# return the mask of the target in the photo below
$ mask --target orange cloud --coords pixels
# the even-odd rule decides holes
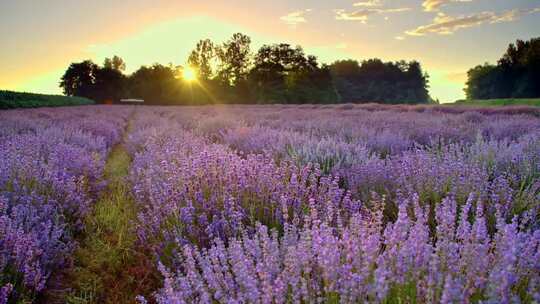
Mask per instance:
[[[280,17],[280,21],[281,20],[287,24],[292,26],[296,26],[301,23],[306,23],[307,21],[305,17],[305,13],[311,12],[311,9],[304,9],[306,10],[301,10],[292,12],[284,16]]]
[[[396,13],[403,12],[411,10],[410,8],[391,8],[387,9],[383,8],[364,8],[366,9],[355,10],[357,11],[348,12],[343,9],[338,9],[334,10],[335,14],[335,19],[345,21],[359,21],[365,24],[370,16],[379,14],[383,14]]]
[[[490,11],[464,16],[453,17],[439,12],[431,24],[420,26],[412,30],[406,31],[405,33],[410,36],[424,36],[428,34],[448,35],[462,29],[478,26],[485,24],[492,24],[504,22],[509,22],[517,20],[522,16],[533,13],[540,12],[540,8],[536,8],[531,10],[517,9],[506,11],[499,14]]]
[[[353,6],[358,7],[377,7],[382,6],[382,5],[380,0],[369,0],[367,1],[360,1],[353,4]]]
[[[450,3],[463,2],[472,2],[472,0],[425,0],[422,4],[424,10],[429,12],[434,11],[438,11],[440,7],[446,5]]]

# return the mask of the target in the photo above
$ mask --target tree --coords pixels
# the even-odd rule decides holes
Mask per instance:
[[[65,94],[69,96],[79,96],[94,99],[96,98],[95,84],[96,80],[96,74],[99,68],[98,66],[90,60],[86,60],[79,63],[72,63],[61,78],[60,86]]]
[[[420,63],[413,61],[384,62],[377,58],[373,59],[365,60],[360,64],[355,60],[342,60],[334,62],[330,67],[334,82],[342,102],[372,102],[395,103],[426,103],[431,101],[428,92],[428,75],[422,71]]]
[[[498,80],[494,79],[498,77],[501,73],[497,66],[491,65],[487,63],[483,65],[479,65],[471,69],[467,73],[468,79],[466,83],[466,87],[464,90],[468,99],[488,99],[493,96],[497,96],[499,95],[497,86]]]
[[[540,38],[534,38],[528,41],[519,40],[509,45],[506,51],[496,65],[491,65],[487,64],[474,67],[468,71],[468,79],[465,90],[468,99],[513,98],[533,98],[540,97]]]
[[[402,100],[408,103],[426,103],[431,102],[431,98],[428,91],[429,85],[429,76],[427,73],[423,72],[420,63],[417,61],[412,61],[408,63],[403,61],[397,63],[398,67],[402,71],[401,78],[402,83],[401,86],[404,91]]]
[[[305,56],[303,49],[299,46],[293,48],[288,44],[276,44],[272,45],[263,45],[258,51],[254,59],[254,66],[250,73],[250,80],[256,91],[256,98],[263,102],[272,102],[272,101],[297,103],[312,102],[336,102],[338,98],[331,80],[330,70],[326,67],[320,68],[315,56]]]
[[[246,79],[248,74],[251,60],[251,52],[250,47],[251,39],[246,35],[239,33],[235,33],[232,38],[221,46],[216,48],[216,53],[219,60],[219,68],[217,75],[221,82],[230,85],[235,86]]]
[[[95,76],[95,81],[94,90],[95,100],[103,102],[116,102],[121,98],[125,97],[126,89],[126,78],[119,69],[112,68],[108,67],[104,67],[97,70]]]
[[[60,87],[63,88],[64,94],[71,96],[79,96],[89,98],[98,102],[111,101],[115,101],[123,97],[125,93],[126,83],[126,77],[122,74],[121,70],[125,68],[125,64],[120,57],[116,56],[112,59],[106,59],[103,68],[89,60],[78,63],[72,63],[61,78]]]
[[[331,72],[334,78],[335,77],[353,77],[357,76],[360,72],[360,66],[357,60],[349,59],[345,60],[339,60],[334,62],[330,67]]]
[[[273,45],[264,45],[260,48],[255,56],[254,61],[255,65],[251,72],[252,76],[261,84],[283,84],[285,76],[298,71],[305,67],[307,60],[301,47],[292,48],[289,44],[275,44]]]
[[[105,58],[102,68],[89,61],[71,64],[62,78],[60,85],[66,94],[88,97],[100,101],[116,100],[125,96],[145,99],[148,104],[171,104],[188,103],[193,104],[216,103],[321,103],[354,102],[415,103],[424,103],[432,101],[428,94],[429,78],[417,61],[384,62],[375,58],[360,62],[351,59],[336,61],[330,66],[319,63],[316,56],[306,54],[301,46],[292,46],[287,43],[264,45],[253,55],[251,51],[251,39],[246,35],[237,33],[224,43],[216,44],[208,39],[200,40],[189,56],[186,67],[156,64],[142,67],[127,77],[123,75],[126,65],[121,57]],[[511,46],[497,69],[497,77],[483,76],[484,68],[471,72],[470,96],[490,96],[505,86],[489,86],[489,90],[477,86],[476,81],[499,83],[511,75],[519,74],[524,83],[510,84],[515,95],[532,95],[540,86],[529,85],[538,77],[538,59],[537,42],[519,42]],[[196,71],[198,81],[188,81],[186,75],[188,66]]]
[[[213,77],[213,73],[212,66],[216,59],[216,50],[213,42],[209,39],[205,39],[198,42],[195,49],[190,53],[188,60],[188,64],[197,71],[199,79],[203,81],[209,80]]]
[[[181,102],[180,88],[180,82],[176,77],[176,69],[171,66],[165,66],[157,63],[149,67],[143,65],[129,77],[128,80],[129,94],[133,97],[144,99],[146,103],[153,104],[171,104]]]
[[[118,56],[114,55],[112,59],[110,58],[105,58],[103,66],[104,66],[104,68],[112,69],[123,72],[126,68],[126,65],[123,59]]]

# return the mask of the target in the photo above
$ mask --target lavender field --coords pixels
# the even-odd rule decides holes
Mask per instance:
[[[143,107],[133,106],[91,106],[2,111],[0,119],[0,303],[466,303],[540,303],[540,109],[519,107],[336,105],[266,106]]]

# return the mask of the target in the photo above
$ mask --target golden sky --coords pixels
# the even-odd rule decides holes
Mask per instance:
[[[497,61],[511,41],[540,36],[540,0],[417,0],[287,1],[185,1],[149,0],[102,1],[50,0],[46,1],[24,0],[2,0],[0,4],[0,89],[6,89],[48,93],[62,93],[57,83],[69,63],[89,59],[101,63],[106,56],[119,55],[126,61],[129,73],[144,64],[161,63],[184,64],[190,51],[199,39],[208,38],[220,43],[236,32],[242,32],[252,37],[254,50],[264,43],[285,42],[302,45],[307,53],[317,55],[321,62],[330,63],[337,59],[353,58],[359,60],[377,57],[386,60],[419,60],[430,76],[430,95],[446,103],[464,97],[463,90],[467,70],[478,64]]]

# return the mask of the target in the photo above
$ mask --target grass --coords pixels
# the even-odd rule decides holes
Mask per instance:
[[[496,99],[474,100],[460,100],[455,102],[456,105],[464,105],[485,106],[502,106],[519,105],[536,106],[540,107],[540,98],[532,99],[515,99],[509,98],[511,99]]]
[[[82,105],[94,104],[95,102],[89,99],[81,97],[75,97],[59,95],[51,95],[30,93],[7,91],[0,90],[0,109],[26,108],[47,107]]]
[[[130,157],[122,145],[117,145],[112,151],[106,164],[105,175],[109,182],[108,190],[95,205],[93,213],[88,217],[86,223],[87,231],[79,249],[75,253],[75,266],[69,277],[71,288],[65,299],[65,303],[133,303],[137,295],[147,295],[155,288],[154,284],[157,280],[153,263],[148,254],[138,248],[136,236],[133,228],[137,213],[136,206],[130,194],[130,189],[123,179],[127,174],[131,161]]]
[[[131,195],[129,186],[125,180],[131,164],[131,158],[122,144],[118,144],[112,150],[107,160],[104,172],[104,177],[108,182],[107,188],[96,202],[92,212],[85,220],[85,230],[80,240],[80,244],[73,257],[74,261],[73,266],[61,275],[62,286],[53,294],[46,297],[43,303],[63,303],[82,304],[105,303],[134,303],[136,295],[142,295],[148,298],[150,294],[158,288],[159,279],[154,261],[151,254],[140,247],[134,228],[137,217],[137,207]]]

